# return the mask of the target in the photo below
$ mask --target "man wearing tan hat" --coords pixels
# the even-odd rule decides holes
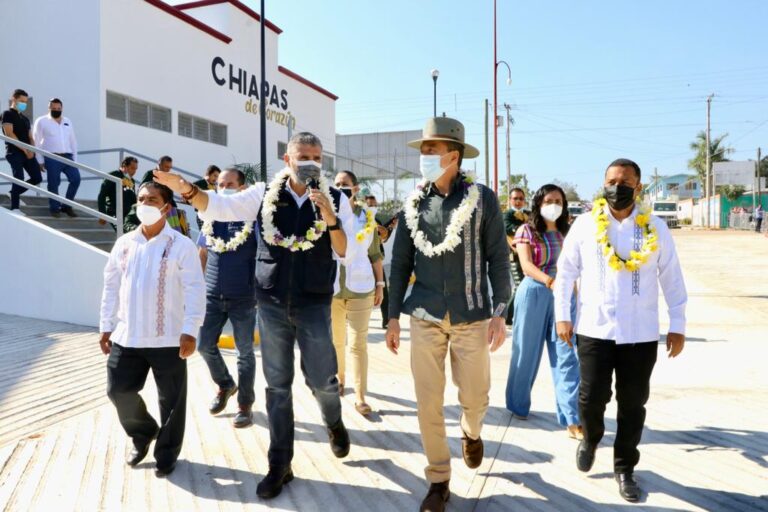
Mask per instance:
[[[460,170],[462,159],[478,157],[478,150],[464,141],[464,127],[458,120],[438,116],[427,121],[422,138],[407,144],[421,150],[420,168],[424,180],[408,198],[400,215],[391,264],[389,319],[386,337],[387,347],[396,355],[400,344],[400,313],[409,314],[411,331],[411,366],[415,384],[419,422],[423,445],[428,462],[425,472],[430,488],[421,506],[421,511],[443,511],[449,497],[450,459],[443,410],[446,355],[450,352],[453,380],[459,391],[458,397],[462,410],[461,421],[463,458],[468,467],[477,468],[483,460],[483,444],[480,436],[483,419],[489,403],[490,373],[489,352],[497,349],[505,339],[505,317],[511,294],[509,278],[510,264],[503,220],[496,196],[490,189],[475,182],[474,177]],[[404,301],[409,278],[415,271],[416,279],[409,297]],[[492,286],[493,298],[489,297],[488,282]]]

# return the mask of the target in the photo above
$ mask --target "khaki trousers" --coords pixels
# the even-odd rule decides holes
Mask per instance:
[[[367,379],[368,363],[367,342],[369,322],[374,302],[374,294],[367,297],[358,299],[345,299],[333,298],[331,311],[333,343],[336,351],[338,366],[338,378],[341,383],[345,383],[345,362],[346,342],[350,342],[350,355],[352,363],[354,388],[356,397],[356,403],[364,403],[367,389]]]
[[[489,404],[490,376],[490,359],[487,338],[489,320],[458,324],[451,324],[447,315],[441,323],[430,322],[411,317],[411,368],[414,379],[419,423],[423,446],[428,463],[424,473],[431,484],[450,480],[450,452],[447,440],[443,409],[445,382],[445,359],[449,350],[453,382],[458,388],[458,399],[462,409],[461,428],[470,439],[480,438],[482,423]]]

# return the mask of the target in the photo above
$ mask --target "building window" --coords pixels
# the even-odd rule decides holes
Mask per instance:
[[[171,113],[171,109],[133,98],[107,90],[106,111],[107,118],[126,122],[167,132],[172,132]]]
[[[286,154],[287,150],[287,143],[278,141],[277,144],[277,156],[279,159],[283,159],[283,156]]]
[[[333,157],[329,155],[323,154],[322,159],[322,169],[328,172],[332,172],[335,171],[335,164],[334,159]]]
[[[178,131],[180,136],[192,138],[203,141],[225,146],[227,145],[227,126],[223,124],[215,122],[187,114],[179,112],[178,117]]]

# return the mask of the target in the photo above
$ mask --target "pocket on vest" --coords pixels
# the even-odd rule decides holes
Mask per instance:
[[[278,261],[275,259],[268,256],[264,256],[258,255],[255,270],[255,280],[258,287],[262,289],[272,289],[277,285],[278,277]]]

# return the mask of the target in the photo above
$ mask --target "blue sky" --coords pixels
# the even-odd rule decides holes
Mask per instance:
[[[731,159],[754,159],[758,145],[768,154],[768,42],[760,20],[768,19],[768,1],[670,0],[617,1],[577,0],[518,1],[498,0],[498,58],[511,64],[513,85],[506,86],[506,67],[499,68],[499,103],[513,104],[512,173],[526,172],[533,187],[558,179],[575,183],[583,196],[591,197],[602,182],[602,169],[617,156],[635,159],[648,177],[656,166],[661,175],[687,172],[688,144],[705,125],[706,95],[715,93],[712,109],[712,135],[729,133],[727,140],[736,150]],[[282,28],[279,62],[341,96],[337,104],[338,133],[418,129],[432,112],[431,68],[439,68],[438,111],[465,122],[469,142],[483,149],[483,98],[493,99],[492,0],[392,0],[385,2],[354,0],[266,0],[267,18]],[[499,174],[505,175],[505,130],[499,130]],[[484,156],[477,158],[478,175],[484,175]],[[259,1],[245,0],[246,4],[258,11]]]

